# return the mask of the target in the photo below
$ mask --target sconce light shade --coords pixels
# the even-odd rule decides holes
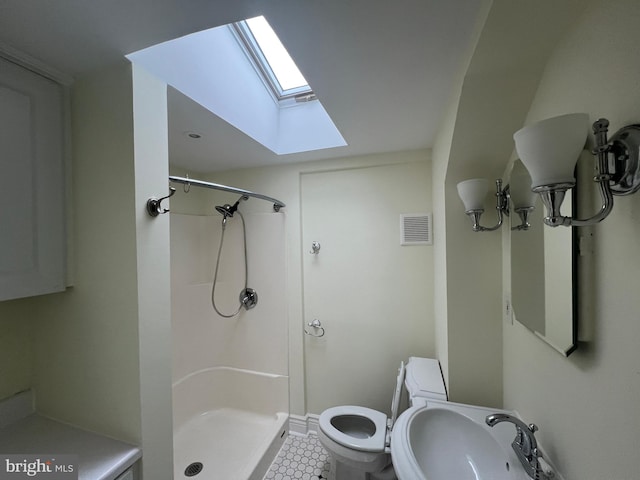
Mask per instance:
[[[480,225],[480,218],[484,211],[484,203],[488,190],[488,181],[485,179],[468,179],[457,184],[458,193],[465,207],[465,212],[472,221],[472,228],[474,232],[483,232],[496,230],[503,224],[503,215],[508,213],[508,196],[505,189],[502,189],[502,179],[496,179],[496,206],[498,221],[493,227],[487,227]]]
[[[532,182],[531,187],[535,190],[539,187],[557,186],[562,185],[568,187],[575,185],[574,169],[577,160],[585,145],[589,129],[589,119],[587,114],[579,113],[559,116],[540,121],[525,127],[515,133],[514,138],[517,153],[531,175]]]
[[[527,171],[521,165],[519,169],[514,169],[511,175],[509,192],[511,201],[515,210],[522,208],[534,207],[537,194],[532,191],[532,182],[531,177]]]
[[[484,210],[484,203],[488,190],[488,181],[485,179],[468,179],[457,184],[457,188],[459,196],[464,204],[465,208],[465,211]]]

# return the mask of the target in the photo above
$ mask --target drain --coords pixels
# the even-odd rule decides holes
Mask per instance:
[[[189,465],[185,468],[184,475],[188,477],[192,477],[199,474],[203,469],[203,464],[200,462],[194,462]]]

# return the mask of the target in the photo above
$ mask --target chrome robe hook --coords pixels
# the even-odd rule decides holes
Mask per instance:
[[[169,209],[165,208],[162,208],[161,203],[162,201],[171,197],[175,193],[176,189],[172,187],[169,187],[169,195],[159,198],[151,197],[147,202],[146,206],[148,214],[153,217],[156,217],[160,214],[164,214],[169,212]]]
[[[312,244],[311,250],[309,253],[316,255],[318,254],[321,248],[321,246],[319,242],[317,241],[313,241]]]
[[[320,320],[316,318],[311,322],[307,323],[307,326],[313,328],[313,332],[310,332],[307,328],[303,329],[305,334],[310,336],[320,338],[318,337],[323,337],[325,333],[325,331],[324,327],[322,327]]]

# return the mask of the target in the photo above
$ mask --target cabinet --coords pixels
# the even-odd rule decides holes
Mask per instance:
[[[63,87],[51,80],[0,57],[0,301],[61,291],[65,289],[66,245],[64,150],[64,128]]]
[[[129,469],[122,474],[115,479],[117,480],[132,480],[134,479],[133,468]]]

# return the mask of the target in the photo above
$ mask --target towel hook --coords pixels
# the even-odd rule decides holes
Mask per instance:
[[[313,241],[312,244],[311,250],[309,253],[316,255],[318,255],[319,251],[320,251],[321,247],[320,243],[317,241]]]
[[[307,335],[318,338],[324,336],[325,332],[324,326],[323,328],[320,321],[320,320],[316,318],[311,322],[307,323],[307,326],[312,328],[314,329],[314,333],[309,332],[307,328],[304,329],[304,333]]]
[[[172,187],[168,187],[170,191],[168,195],[160,198],[151,197],[147,202],[146,206],[148,214],[153,217],[157,217],[160,214],[164,214],[170,211],[166,208],[162,208],[161,203],[162,201],[171,197],[175,193],[176,189]]]

